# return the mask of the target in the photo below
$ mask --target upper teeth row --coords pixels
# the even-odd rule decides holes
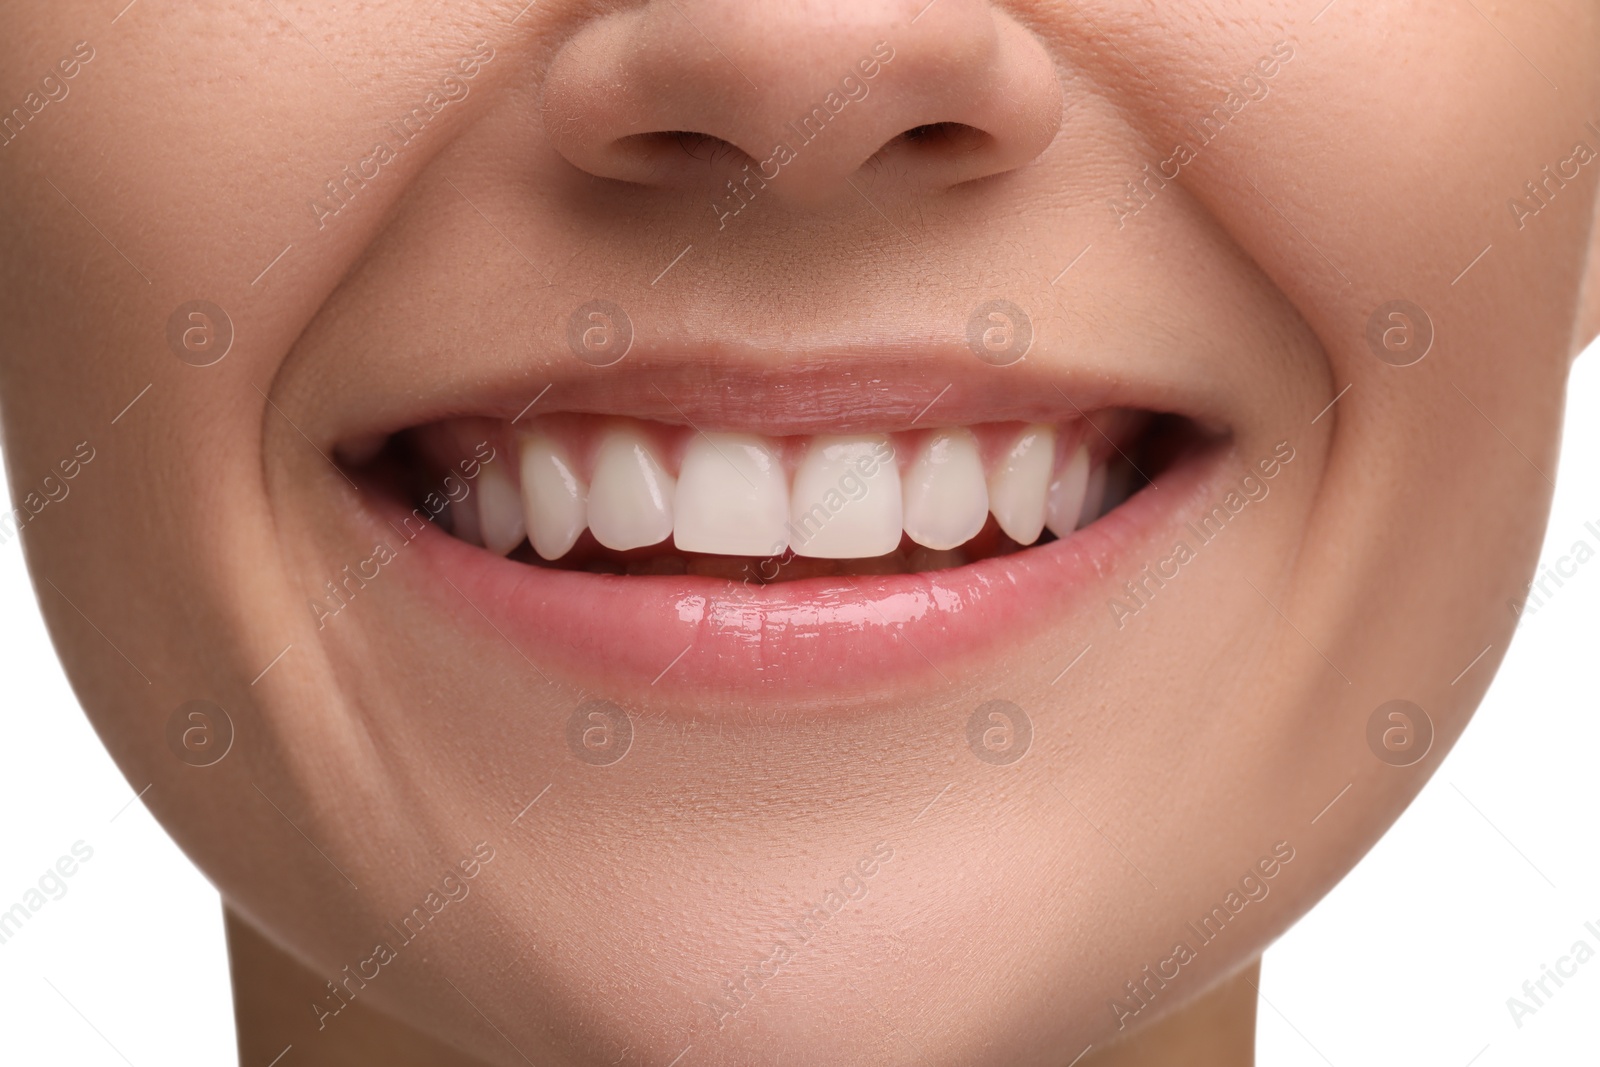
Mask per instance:
[[[987,471],[974,432],[960,426],[926,433],[903,466],[888,435],[817,436],[810,440],[791,478],[774,440],[746,433],[699,433],[688,439],[675,477],[653,439],[636,427],[619,423],[601,431],[587,479],[560,438],[540,428],[517,432],[518,472],[499,459],[482,466],[475,510],[458,519],[457,532],[503,555],[527,538],[538,556],[552,561],[566,554],[587,527],[601,546],[620,551],[671,541],[681,551],[765,557],[784,553],[831,559],[867,558],[894,552],[903,534],[928,549],[945,550],[962,545],[982,529],[990,512],[1003,532],[1022,546],[1034,542],[1046,526],[1060,538],[1100,514],[1107,474],[1083,443],[1069,442],[1051,425],[1027,425],[1009,436]]]

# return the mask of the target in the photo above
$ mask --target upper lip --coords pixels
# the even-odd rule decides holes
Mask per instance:
[[[721,344],[635,350],[615,366],[594,367],[560,354],[531,365],[452,368],[438,388],[391,393],[346,416],[329,434],[331,444],[354,437],[389,433],[447,418],[476,416],[523,423],[545,413],[568,412],[624,415],[707,431],[756,431],[772,436],[820,433],[888,432],[945,425],[1011,421],[1062,422],[1107,408],[1129,408],[1184,416],[1212,429],[1226,424],[1226,416],[1201,387],[1170,378],[1101,370],[1034,355],[1008,367],[981,363],[964,344],[880,344],[782,352]]]

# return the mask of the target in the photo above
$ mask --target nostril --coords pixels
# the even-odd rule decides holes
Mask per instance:
[[[999,142],[994,135],[973,125],[954,121],[940,121],[910,127],[883,144],[867,164],[878,167],[887,165],[908,174],[930,176],[949,184],[956,184],[1002,169],[986,164],[999,153]]]
[[[643,151],[652,152],[674,148],[693,159],[700,160],[712,160],[725,157],[731,153],[743,154],[738,148],[725,139],[697,131],[677,130],[634,135],[630,140],[636,142]]]
[[[628,160],[644,173],[648,173],[658,180],[674,172],[681,172],[686,164],[704,166],[731,165],[734,170],[750,159],[749,155],[724,138],[693,130],[668,130],[629,135],[618,139],[612,146],[612,153]]]
[[[880,152],[886,152],[904,147],[926,153],[938,152],[959,153],[969,153],[983,150],[994,143],[994,138],[984,131],[961,122],[944,121],[919,125],[906,130],[880,148]]]

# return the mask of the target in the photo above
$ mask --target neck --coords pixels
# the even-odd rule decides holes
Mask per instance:
[[[481,1061],[473,1059],[356,1000],[343,1007],[335,1020],[320,1028],[312,1004],[324,1002],[329,993],[324,981],[261,934],[229,909],[225,919],[241,1063],[301,1067],[349,1067],[356,1064],[382,1063],[386,1067],[484,1067]],[[277,1061],[289,1045],[294,1051]]]
[[[353,1064],[381,1063],[388,1067],[484,1067],[483,1063],[444,1045],[401,1022],[353,1000],[338,1015],[337,1024],[319,1029],[311,1004],[324,1000],[327,984],[229,910],[225,916],[241,1063],[271,1064],[291,1045],[294,1067],[348,1067]],[[1259,965],[1258,961],[1179,1010],[1113,1044],[1092,1049],[1075,1067],[1146,1067],[1154,1063],[1182,1063],[1189,1067],[1254,1067],[1254,1035]]]

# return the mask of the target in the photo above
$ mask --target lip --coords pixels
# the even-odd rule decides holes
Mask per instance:
[[[636,706],[690,707],[698,719],[716,715],[705,698],[783,696],[786,715],[821,717],[846,713],[845,695],[854,698],[900,685],[954,686],[969,682],[973,664],[1035,638],[1043,630],[1097,601],[1099,584],[1133,554],[1155,548],[1181,511],[1210,481],[1226,448],[1213,446],[1185,454],[1160,475],[1159,490],[1148,487],[1066,539],[942,571],[896,575],[810,578],[768,585],[748,585],[702,576],[621,576],[562,570],[519,563],[465,543],[430,525],[412,543],[423,566],[413,572],[445,617],[485,618],[549,679]],[[1059,666],[1041,665],[1051,675],[1082,649],[1061,647]],[[405,514],[398,501],[386,501],[392,527]]]
[[[386,390],[381,383],[336,417],[338,424],[307,428],[326,447],[451,418],[477,416],[520,424],[546,412],[613,414],[713,431],[751,431],[777,436],[823,433],[892,432],[918,427],[1012,421],[1057,422],[1110,406],[1164,412],[1189,418],[1208,431],[1225,430],[1229,398],[1216,394],[1217,383],[1191,375],[1186,381],[1130,367],[1128,361],[1094,363],[1086,358],[1028,358],[1004,367],[986,366],[965,345],[942,343],[813,344],[792,349],[719,342],[687,346],[640,342],[617,365],[594,368],[569,355],[511,361],[474,360],[472,367],[437,363],[425,369],[415,388]],[[1164,365],[1161,370],[1184,375],[1198,368]]]

